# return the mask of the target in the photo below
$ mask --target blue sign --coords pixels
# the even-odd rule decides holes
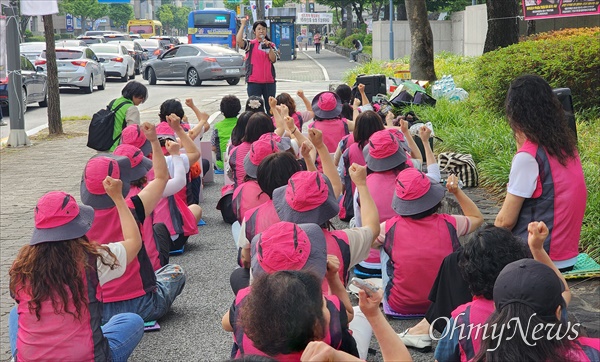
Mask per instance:
[[[130,4],[130,0],[98,0],[99,3],[117,3],[126,4]]]
[[[73,32],[74,30],[74,20],[72,15],[70,14],[66,14],[66,31],[69,32]]]

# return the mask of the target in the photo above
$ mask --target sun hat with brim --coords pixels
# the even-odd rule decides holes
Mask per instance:
[[[285,270],[300,270],[313,272],[322,279],[325,275],[327,268],[327,247],[325,237],[321,228],[315,224],[296,224],[289,222],[278,222],[254,237],[251,243],[251,251],[252,259],[251,264],[253,277]]]
[[[521,259],[506,265],[496,279],[493,290],[494,302],[497,310],[500,310],[507,305],[514,303],[518,303],[526,305],[533,309],[540,317],[548,317],[555,319],[555,311],[560,304],[564,307],[564,301],[562,294],[565,289],[564,284],[551,268],[533,259]]]
[[[168,138],[174,140],[176,139],[174,130],[171,128],[167,122],[161,122],[155,126],[156,132],[158,138]]]
[[[325,91],[318,94],[313,98],[312,104],[312,108],[314,113],[317,118],[324,119],[330,119],[337,118],[341,114],[342,108],[342,104],[341,100],[337,94],[329,91]]]
[[[419,214],[432,208],[438,204],[443,198],[445,194],[445,189],[440,183],[434,183],[423,173],[415,168],[408,168],[401,171],[396,178],[395,191],[392,203],[392,207],[396,213],[402,216],[407,216]]]
[[[35,227],[30,241],[30,245],[34,245],[42,243],[69,240],[75,239],[84,236],[91,228],[94,217],[94,209],[89,206],[78,204],[75,200],[73,196],[61,191],[53,191],[47,193],[39,199],[34,212],[34,217]]]
[[[411,150],[406,139],[404,135],[399,129],[395,128],[388,128],[384,130],[386,130],[396,137],[399,141],[400,142],[400,146],[408,153],[412,152],[411,151]]]
[[[322,225],[338,214],[339,210],[339,206],[334,194],[332,186],[328,178],[319,172],[301,171],[294,174],[289,180],[287,185],[278,188],[274,190],[272,199],[277,213],[281,220],[299,224],[304,223],[313,223]]]
[[[147,139],[145,135],[142,131],[139,125],[128,125],[123,131],[121,137],[121,144],[127,144],[132,145],[142,150],[142,151],[146,157],[152,152],[152,148],[151,144]]]
[[[244,169],[247,175],[253,178],[257,178],[257,170],[260,163],[264,158],[271,154],[279,152],[280,150],[274,140],[269,140],[265,139],[261,140],[260,139],[252,143],[250,151],[246,155],[244,159]]]
[[[385,130],[381,130],[372,134],[368,142],[363,149],[363,154],[367,166],[371,171],[380,172],[391,170],[407,161],[407,157],[405,151],[400,145],[399,139],[393,134]]]
[[[291,148],[291,139],[288,137],[282,137],[273,132],[269,132],[264,134],[259,137],[259,140],[273,140],[277,145],[280,151],[286,151]]]
[[[110,154],[100,154],[91,158],[85,166],[80,186],[80,194],[83,203],[96,209],[107,209],[115,206],[112,200],[105,190],[102,181],[108,176],[122,181],[122,191],[123,197],[127,196],[129,192],[132,179],[130,175],[131,169],[130,161],[127,157]]]
[[[134,146],[125,144],[120,144],[122,145],[117,146],[113,153],[115,155],[127,157],[129,159],[131,166],[130,176],[132,180],[137,180],[145,176],[152,167],[153,166],[152,162],[149,158],[145,157],[142,151],[138,148]]]

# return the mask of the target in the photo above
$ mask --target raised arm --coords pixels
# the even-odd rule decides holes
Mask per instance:
[[[360,195],[361,217],[363,226],[369,227],[372,231],[373,239],[371,243],[374,248],[381,246],[376,241],[380,231],[380,226],[378,209],[366,185],[366,178],[367,174],[366,170],[366,166],[361,166],[355,163],[353,163],[349,168],[349,172],[351,179],[355,184]]]
[[[469,230],[466,232],[468,233],[472,232],[482,225],[484,221],[483,215],[477,206],[458,186],[458,179],[456,175],[452,174],[448,176],[446,186],[448,191],[453,194],[456,198],[465,216],[469,219],[470,223]]]
[[[188,157],[190,166],[199,160],[200,156],[200,152],[193,140],[191,139],[181,126],[180,119],[177,115],[171,114],[166,117],[168,123],[171,128],[175,132],[181,143],[181,145],[185,150]]]
[[[347,315],[348,319],[348,323],[350,323],[354,317],[354,310],[352,305],[347,291],[340,279],[339,273],[340,262],[336,255],[327,255],[327,266],[326,279],[328,283],[331,293],[332,294],[338,297],[346,310]]]
[[[342,189],[342,184],[336,168],[334,164],[331,156],[326,146],[323,142],[322,137],[322,132],[315,128],[309,128],[309,139],[316,149],[321,161],[323,172],[329,179],[332,185],[336,199],[338,198],[341,193]]]
[[[198,120],[198,124],[194,128],[188,132],[188,136],[193,140],[199,135],[209,130],[210,126],[208,123],[209,115],[205,112],[200,111],[198,107],[194,104],[193,99],[185,99],[185,104],[192,109]]]
[[[365,92],[365,85],[363,84],[358,84],[358,89],[361,96],[361,102],[363,106],[370,104],[370,102]]]
[[[236,35],[236,43],[238,44],[240,48],[245,49],[247,44],[243,37],[244,31],[246,27],[247,19],[242,17],[240,27]]]
[[[173,166],[173,176],[169,179],[163,192],[163,197],[171,196],[178,192],[185,186],[187,181],[186,176],[184,162],[180,155],[180,146],[177,142],[171,141],[167,141],[165,145],[170,156],[172,160]]]
[[[440,170],[435,156],[432,149],[429,141],[431,136],[432,130],[425,126],[422,126],[419,130],[419,136],[421,139],[425,151],[425,155],[427,162],[427,174],[429,178],[436,182],[440,182],[441,180]]]
[[[314,115],[311,102],[310,101],[305,95],[303,91],[304,90],[299,89],[297,92],[298,97],[302,100],[304,104],[307,111],[311,112],[312,116],[312,117],[309,118],[312,118],[314,117]]]
[[[118,179],[114,179],[108,176],[103,181],[103,185],[106,192],[113,201],[117,209],[119,215],[123,237],[124,239],[121,243],[124,247],[126,251],[127,263],[128,264],[135,259],[142,245],[142,240],[138,226],[129,208],[126,203],[122,194],[122,181]]]
[[[534,259],[546,265],[552,269],[563,283],[565,289],[562,294],[567,306],[570,302],[571,298],[571,293],[567,282],[562,274],[552,261],[543,247],[544,242],[549,234],[549,230],[544,222],[540,221],[541,222],[531,222],[528,226],[528,244]]]
[[[421,163],[423,159],[422,155],[413,137],[410,132],[408,125],[408,121],[404,120],[406,119],[401,119],[400,122],[401,127],[401,131],[403,134],[407,142],[409,147],[411,150],[411,157],[420,161]]]
[[[155,178],[145,187],[141,190],[138,196],[144,205],[145,215],[148,216],[152,213],[158,202],[162,197],[166,184],[169,178],[168,168],[159,142],[156,133],[155,125],[145,122],[141,127],[152,147],[152,160]]]

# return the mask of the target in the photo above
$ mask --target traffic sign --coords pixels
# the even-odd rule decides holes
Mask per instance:
[[[65,18],[66,22],[66,31],[69,32],[73,32],[74,30],[74,25],[73,16],[70,14],[66,14]]]

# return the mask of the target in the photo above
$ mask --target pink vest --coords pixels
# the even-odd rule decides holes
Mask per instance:
[[[335,255],[339,259],[340,265],[338,273],[339,273],[339,277],[344,286],[347,286],[348,278],[348,269],[354,265],[350,265],[350,258],[351,258],[349,242],[347,234],[342,230],[330,231],[323,229],[326,240],[327,248],[327,255]],[[325,279],[323,283],[327,283]]]
[[[234,347],[231,358],[238,358],[245,355],[250,355],[269,356],[253,346],[252,342],[245,334],[242,327],[239,322],[241,309],[246,298],[251,290],[251,286],[240,290],[236,296],[235,305],[236,305],[235,312],[233,319],[235,322],[233,327],[234,331]],[[336,349],[340,348],[342,344],[342,327],[340,319],[340,313],[346,311],[342,309],[342,305],[337,296],[325,296],[327,303],[327,308],[330,314],[329,328],[326,329],[326,334],[322,341]],[[278,361],[299,361],[302,351],[284,355],[280,355],[272,357]]]
[[[548,156],[546,150],[527,140],[518,152],[526,152],[533,156],[538,164],[539,172],[536,189],[531,198],[525,200],[522,207],[516,224],[512,232],[526,241],[528,234],[527,227],[530,221],[544,221],[548,227],[550,233],[544,243],[544,248],[552,260],[566,260],[577,256],[582,223],[586,206],[587,192],[581,162],[579,156],[569,160],[567,166],[563,166],[556,158]]]
[[[455,333],[461,333],[468,338],[459,338],[460,357],[462,362],[470,361],[476,356],[479,351],[481,342],[483,337],[484,329],[476,329],[480,326],[486,325],[487,319],[491,316],[495,309],[494,302],[483,297],[479,296],[475,296],[471,302],[462,305],[458,307],[451,313],[452,317],[456,322],[456,326],[464,326],[463,333],[460,328],[455,329]],[[487,335],[491,334],[491,330],[487,330]],[[472,329],[468,327],[471,325],[475,327]]]
[[[294,124],[301,132],[303,124],[303,119],[300,112],[296,112],[291,115],[291,116],[294,120]],[[274,117],[271,117],[274,126],[277,127]]]
[[[247,82],[256,83],[275,83],[275,69],[272,62],[269,60],[268,50],[264,50],[260,49],[260,42],[256,39],[249,41],[250,50],[246,54],[246,76]]]
[[[29,312],[28,303],[32,298],[26,291],[28,287],[21,289],[17,288],[15,299],[18,304],[17,358],[14,360],[23,361],[59,361],[68,359],[72,361],[110,361],[111,353],[108,342],[102,333],[101,324],[103,306],[102,301],[96,298],[96,293],[101,294],[96,267],[96,259],[90,256],[88,262],[90,267],[79,276],[83,278],[84,287],[87,291],[87,299],[82,301],[81,318],[77,319],[73,315],[66,313],[55,314],[51,300],[46,300],[41,303],[40,318],[39,322],[35,314]],[[68,306],[70,312],[75,312],[75,308],[70,297]],[[69,297],[71,293],[67,290]]]
[[[249,210],[245,213],[244,218],[246,222],[245,232],[247,240],[251,242],[254,236],[255,236],[262,232],[272,225],[281,221],[276,211],[272,200],[269,200],[258,207]]]
[[[322,131],[323,136],[323,141],[327,148],[330,153],[335,153],[338,145],[341,140],[345,136],[349,134],[349,130],[346,118],[335,118],[337,119],[321,120],[316,120],[312,123],[310,127],[318,129]]]
[[[245,178],[246,174],[244,166],[244,161],[245,157],[251,149],[251,143],[247,142],[244,142],[239,145],[233,148],[230,152],[229,158],[229,162],[233,176],[232,179],[234,183],[234,188],[236,188],[243,183]]]
[[[385,297],[393,311],[404,314],[424,314],[430,304],[428,296],[440,266],[445,257],[460,247],[459,241],[456,229],[456,220],[452,216],[444,214],[434,214],[419,220],[398,216],[387,221],[385,239],[383,247],[389,258],[387,265],[387,272],[390,277],[389,283],[385,288]]]
[[[397,172],[393,170],[389,171],[371,173],[367,176],[366,183],[370,193],[371,194],[379,212],[380,223],[386,221],[389,219],[398,216],[392,207],[392,203],[395,187]]]
[[[355,186],[351,179],[348,171],[353,162],[364,166],[366,163],[360,147],[354,141],[353,135],[349,134],[348,136],[344,137],[340,143],[340,149],[342,152],[342,157],[344,164],[344,169],[342,181],[343,183],[343,195],[339,202],[340,208],[338,216],[343,220],[349,220],[354,216],[353,197],[355,189]]]
[[[155,271],[161,268],[158,248],[155,237],[153,228],[154,220],[154,213],[152,213],[146,217],[142,226],[142,233],[146,236],[143,241],[149,258],[152,265]],[[134,207],[131,201],[131,197],[138,195],[140,193],[141,189],[137,187],[131,186],[129,193],[126,199],[128,205],[132,210]]]
[[[235,190],[233,194],[232,204],[238,220],[241,223],[246,212],[261,205],[270,200],[269,196],[262,191],[256,180],[250,180],[238,186]]]
[[[156,278],[153,267],[146,250],[144,242],[136,258],[127,265],[125,273],[122,277],[112,280],[103,285],[102,291],[103,295],[103,302],[108,303],[134,299],[156,290]],[[95,210],[94,220],[91,228],[86,235],[91,241],[95,241],[101,244],[106,244],[123,240],[120,221],[116,207],[102,210]],[[148,237],[144,232],[144,228],[138,223],[143,241]],[[135,211],[131,211],[135,216]]]
[[[161,198],[153,212],[154,216],[154,223],[164,223],[167,227],[171,235],[181,235],[188,236],[198,234],[198,229],[196,219],[194,215],[188,207],[186,201],[180,197],[179,193],[171,196]]]
[[[574,342],[576,349],[572,351],[572,354],[568,356],[567,360],[576,361],[600,361],[600,339],[596,338],[582,337],[578,337]]]

